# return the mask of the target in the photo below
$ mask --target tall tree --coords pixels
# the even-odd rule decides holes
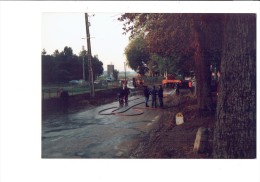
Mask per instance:
[[[44,54],[42,52],[42,83],[45,84],[49,83],[54,82],[55,78],[54,78],[55,62],[53,60],[52,56],[48,55],[47,54],[46,50]]]
[[[190,60],[190,62],[194,61],[195,65],[195,70],[197,82],[197,90],[198,106],[200,110],[208,109],[212,110],[212,101],[210,91],[210,81],[211,77],[210,70],[210,63],[208,54],[213,46],[214,44],[217,50],[221,49],[221,40],[217,39],[221,36],[221,23],[219,23],[219,17],[214,14],[124,14],[118,19],[121,21],[125,21],[123,30],[133,33],[133,37],[141,33],[144,33],[147,46],[150,52],[165,57],[170,57],[174,54],[185,55],[189,55],[192,53],[194,58]],[[216,42],[209,44],[210,40],[215,40],[211,38],[217,35]],[[174,65],[174,61],[172,61],[170,65]]]
[[[87,78],[89,74],[88,68],[88,64],[87,60],[86,51],[82,52],[81,50],[80,55],[81,56],[74,55],[73,52],[72,48],[66,46],[63,51],[59,53],[58,49],[51,55],[47,55],[46,50],[44,54],[43,53],[45,51],[42,51],[42,79],[43,84],[50,83],[54,83],[67,82],[71,80],[79,80],[83,78],[83,55],[85,55],[85,74]],[[94,56],[93,60],[93,64],[95,75],[96,76],[100,76],[103,72],[103,63],[99,60],[97,56]]]
[[[148,70],[146,66],[146,65],[150,58],[150,54],[147,51],[146,47],[145,42],[142,36],[139,36],[131,41],[125,49],[125,53],[129,67],[131,68],[143,76]]]
[[[60,54],[57,48],[55,51],[54,51],[52,56],[54,57],[58,57]]]
[[[150,59],[147,65],[148,65],[149,71],[150,76],[161,75],[162,75],[163,71],[161,67],[160,66],[161,61],[162,63],[161,57],[156,54],[151,54]]]
[[[116,81],[118,80],[119,72],[118,70],[114,69],[113,74],[114,77]]]
[[[223,36],[224,44],[221,65],[221,71],[219,93],[217,106],[216,121],[214,132],[214,158],[256,158],[256,14],[226,14],[224,21],[224,38]]]
[[[45,49],[43,49],[41,53],[43,57],[44,56],[47,54],[47,53]]]
[[[103,68],[103,63],[99,60],[97,55],[93,56],[95,57],[92,57],[93,75],[94,73],[93,77],[94,75],[94,80],[99,76],[103,74],[104,69]]]
[[[222,36],[222,19],[223,15],[209,14],[197,14],[190,16],[190,24],[192,35],[192,41],[191,41],[194,52],[195,69],[196,81],[198,86],[196,90],[198,101],[199,110],[214,110],[213,105],[211,93],[211,74],[210,67],[211,63],[209,57],[211,57],[211,50],[214,49],[221,50]]]
[[[149,30],[147,34],[147,40],[149,49],[164,57],[173,57],[173,55],[178,55],[181,59],[171,59],[171,66],[179,69],[178,73],[188,74],[190,70],[194,70],[196,74],[197,88],[197,97],[199,110],[213,110],[211,91],[210,84],[211,86],[211,75],[210,68],[211,62],[212,52],[221,50],[222,41],[221,37],[222,33],[221,15],[215,14],[155,14],[157,15],[149,15],[151,22],[148,24]],[[165,62],[168,68],[167,62],[165,58]],[[150,17],[154,16],[154,18]]]
[[[62,50],[62,54],[63,54],[67,57],[69,57],[73,56],[73,51],[71,47],[65,46],[63,52]]]

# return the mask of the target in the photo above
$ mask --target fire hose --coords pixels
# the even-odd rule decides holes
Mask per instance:
[[[136,108],[134,108],[134,107],[143,103],[145,102],[140,102],[138,103],[133,105],[122,111],[116,112],[118,110],[122,108],[120,107],[115,107],[117,106],[107,108],[99,111],[98,114],[103,115],[114,115],[129,116],[133,116],[140,115],[144,113],[145,112],[140,109]],[[122,114],[129,110],[132,109],[135,111],[137,111],[137,113],[133,114]],[[111,110],[111,109],[115,109],[113,110],[109,113],[103,113],[104,111]],[[135,98],[137,99],[129,100],[129,102],[136,100],[141,98]]]
[[[112,115],[129,116],[134,116],[143,114],[145,112],[142,110],[147,109],[152,109],[156,110],[157,108],[145,107],[135,107],[141,104],[142,104],[146,103],[143,101],[141,102],[140,102],[131,106],[124,110],[120,111],[117,110],[121,109],[121,107],[117,107],[117,106],[107,108],[99,111],[98,114],[103,115]],[[177,105],[168,106],[163,108],[159,108],[158,109],[168,109],[175,107],[178,107],[179,106],[179,102]],[[132,109],[137,113],[133,114],[123,114],[126,112],[131,109]],[[113,110],[109,113],[102,113],[108,110]],[[128,101],[130,102],[141,98],[137,98],[135,99]],[[117,111],[119,112],[116,112]]]

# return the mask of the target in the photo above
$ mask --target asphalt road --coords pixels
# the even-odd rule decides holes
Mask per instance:
[[[158,124],[162,112],[160,108],[153,109],[144,107],[144,97],[134,96],[129,98],[129,102],[128,106],[124,106],[117,110],[119,103],[115,102],[94,108],[90,110],[80,111],[77,113],[52,116],[42,121],[42,158],[129,158],[132,150],[137,147],[140,140],[143,137]]]

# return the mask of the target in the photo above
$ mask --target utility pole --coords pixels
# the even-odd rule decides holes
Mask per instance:
[[[83,83],[85,83],[85,60],[84,59],[85,55],[84,46],[82,46],[83,60]]]
[[[126,82],[126,62],[124,62],[125,75],[125,84]]]
[[[93,75],[92,61],[91,58],[92,60],[91,56],[92,58],[91,51],[90,35],[89,28],[90,24],[88,20],[88,13],[85,13],[85,19],[86,29],[87,41],[88,55],[89,71],[89,79],[91,91],[90,95],[94,98],[95,96],[94,84]]]

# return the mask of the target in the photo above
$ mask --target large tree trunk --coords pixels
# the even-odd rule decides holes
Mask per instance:
[[[200,111],[207,110],[213,110],[213,106],[210,85],[211,80],[210,63],[207,58],[206,55],[206,48],[205,46],[207,41],[205,37],[206,36],[199,24],[198,25],[198,20],[194,20],[193,25],[192,31],[193,31],[194,50],[195,48],[194,57],[195,65],[196,85],[196,94],[198,102],[198,107]]]
[[[256,14],[226,14],[224,21],[224,32],[223,47],[221,65],[221,71],[219,93],[217,105],[216,122],[214,132],[213,157],[216,158],[256,158]]]

